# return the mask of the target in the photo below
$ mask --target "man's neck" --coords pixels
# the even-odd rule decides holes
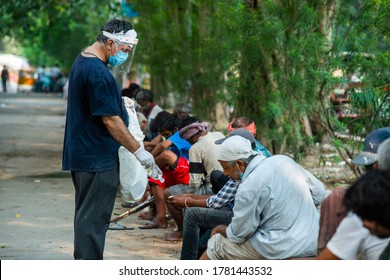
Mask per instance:
[[[98,58],[104,62],[107,63],[108,59],[106,56],[106,51],[104,43],[96,42],[94,44],[88,47],[84,50],[84,54],[90,55],[94,56]]]

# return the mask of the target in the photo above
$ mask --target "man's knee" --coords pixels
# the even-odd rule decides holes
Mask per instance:
[[[202,208],[195,207],[191,207],[185,210],[184,216],[183,223],[190,224],[198,223],[198,219],[199,220],[201,216],[201,212]]]
[[[164,197],[166,201],[170,195],[170,191],[168,187],[167,189],[164,190]]]
[[[177,155],[173,152],[169,150],[164,150],[158,155],[158,159],[163,161],[164,162],[168,164],[176,161]]]

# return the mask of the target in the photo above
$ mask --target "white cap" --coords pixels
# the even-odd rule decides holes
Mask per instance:
[[[230,137],[225,140],[218,146],[217,159],[224,161],[233,161],[250,157],[252,155],[258,154],[258,152],[254,151],[251,146],[251,142],[247,139],[241,136],[235,135]]]
[[[129,30],[125,33],[122,31],[118,33],[112,33],[105,31],[103,31],[103,35],[113,40],[121,42],[121,43],[131,45],[129,46],[137,45],[138,42],[137,35],[136,31],[133,29],[131,30]]]

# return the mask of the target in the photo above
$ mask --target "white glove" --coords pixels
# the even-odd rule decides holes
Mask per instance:
[[[138,161],[148,170],[150,169],[151,170],[155,164],[154,158],[151,153],[150,153],[147,151],[142,147],[140,147],[134,154]]]

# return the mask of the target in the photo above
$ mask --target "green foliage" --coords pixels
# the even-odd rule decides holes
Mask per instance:
[[[313,1],[209,1],[205,0],[191,1],[130,1],[140,15],[140,20],[136,28],[140,35],[140,51],[137,55],[137,60],[150,66],[152,77],[152,86],[162,97],[171,92],[180,101],[192,102],[195,114],[210,120],[214,120],[213,112],[216,102],[221,101],[233,108],[233,117],[245,115],[254,119],[266,144],[273,142],[279,152],[289,151],[295,154],[302,152],[308,143],[312,143],[311,135],[307,135],[303,120],[308,119],[314,124],[315,136],[327,134],[333,138],[335,132],[348,130],[359,135],[365,134],[377,120],[365,115],[360,117],[365,119],[341,121],[334,116],[330,102],[330,94],[335,85],[352,73],[359,72],[362,76],[366,87],[378,87],[388,83],[390,61],[384,26],[386,17],[380,8],[384,1],[347,0],[319,2]],[[331,74],[337,70],[345,74],[342,78],[337,78]],[[352,100],[353,106],[363,106],[362,102]],[[373,95],[365,104],[375,101]],[[339,147],[342,151],[348,147]]]
[[[334,138],[340,133],[348,132],[360,137],[376,127],[388,125],[389,107],[388,94],[390,71],[389,32],[389,0],[277,1],[272,0],[254,1],[230,0],[133,0],[127,1],[140,16],[133,22],[138,35],[139,41],[134,63],[145,65],[151,75],[151,87],[161,105],[168,105],[168,96],[173,95],[176,102],[191,102],[195,115],[212,122],[216,120],[215,107],[217,102],[223,102],[233,110],[232,118],[244,115],[255,120],[261,138],[267,146],[272,144],[276,152],[287,152],[297,155],[305,151],[308,145],[323,136]],[[22,39],[24,48],[30,59],[43,63],[42,59],[52,59],[69,66],[77,53],[94,39],[97,30],[110,14],[119,14],[118,7],[112,6],[110,1],[63,1],[59,0],[37,1],[10,1],[2,6],[1,14],[4,25],[2,32]],[[330,95],[339,84],[349,84],[349,76],[356,72],[361,78],[360,93],[350,92],[351,106],[359,112],[359,119],[341,119],[335,116],[330,100]],[[357,150],[348,140],[333,143],[345,161]],[[334,72],[342,73],[335,77]],[[310,127],[314,134],[310,135]]]
[[[70,1],[64,0],[27,0],[23,1],[6,1],[2,3],[0,15],[3,23],[0,35],[8,35],[13,37],[19,41],[23,47],[23,52],[32,65],[52,65],[57,62],[65,71],[69,70],[74,59],[81,49],[93,42],[97,35],[97,31],[107,20],[112,12],[119,12],[119,6],[112,5],[112,1],[102,0],[93,1],[89,0]]]

